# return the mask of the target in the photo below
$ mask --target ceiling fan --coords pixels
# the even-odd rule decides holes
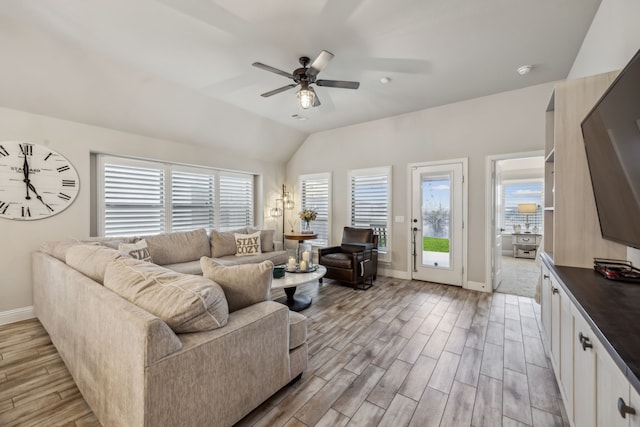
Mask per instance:
[[[334,55],[327,51],[323,50],[309,67],[310,58],[305,56],[299,58],[299,61],[302,66],[289,73],[259,62],[254,62],[252,66],[287,77],[293,80],[296,84],[290,84],[274,90],[261,94],[262,97],[269,97],[293,88],[300,85],[301,87],[297,94],[301,106],[305,109],[321,105],[320,101],[311,84],[315,84],[318,86],[348,89],[358,89],[359,82],[328,80],[317,80],[318,73],[323,70]]]

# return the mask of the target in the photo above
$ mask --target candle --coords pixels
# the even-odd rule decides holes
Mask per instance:
[[[304,251],[302,255],[303,255],[303,260],[307,262],[309,261],[310,257],[310,255],[308,251]]]
[[[295,269],[296,261],[294,257],[289,257],[288,261],[288,265],[290,269]]]
[[[300,262],[300,270],[307,270],[307,262],[303,260],[303,261]]]

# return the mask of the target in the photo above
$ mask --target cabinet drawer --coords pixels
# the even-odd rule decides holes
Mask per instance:
[[[514,244],[529,245],[537,245],[539,242],[539,237],[532,235],[516,235],[515,238]]]

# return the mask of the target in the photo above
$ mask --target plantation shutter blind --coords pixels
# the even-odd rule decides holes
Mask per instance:
[[[214,228],[215,220],[214,204],[215,198],[215,176],[210,174],[206,174],[177,171],[172,171],[172,178],[171,195],[172,201],[171,222],[173,231],[185,231],[200,228]]]
[[[104,163],[104,233],[105,237],[114,236],[123,236],[141,234],[157,234],[165,231],[164,171],[160,168]]]
[[[365,171],[359,172],[357,171],[350,174],[350,225],[354,227],[362,227],[373,228],[375,233],[379,236],[379,251],[384,254],[387,250],[388,236],[387,234],[389,217],[390,214],[389,207],[390,172],[369,172]]]
[[[249,175],[231,174],[219,174],[219,205],[220,217],[219,228],[221,231],[235,229],[253,225],[253,176]]]
[[[330,196],[329,192],[330,188],[329,178],[329,174],[322,174],[311,176],[301,176],[300,179],[302,209],[314,209],[317,213],[316,220],[311,223],[313,231],[318,235],[317,239],[312,240],[312,244],[322,246],[329,246],[329,224]]]

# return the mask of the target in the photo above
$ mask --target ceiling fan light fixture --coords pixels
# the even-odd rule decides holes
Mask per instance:
[[[301,89],[297,92],[297,96],[301,106],[304,109],[308,109],[313,106],[314,102],[315,94],[312,90],[309,89],[308,83],[304,82],[301,85]]]

